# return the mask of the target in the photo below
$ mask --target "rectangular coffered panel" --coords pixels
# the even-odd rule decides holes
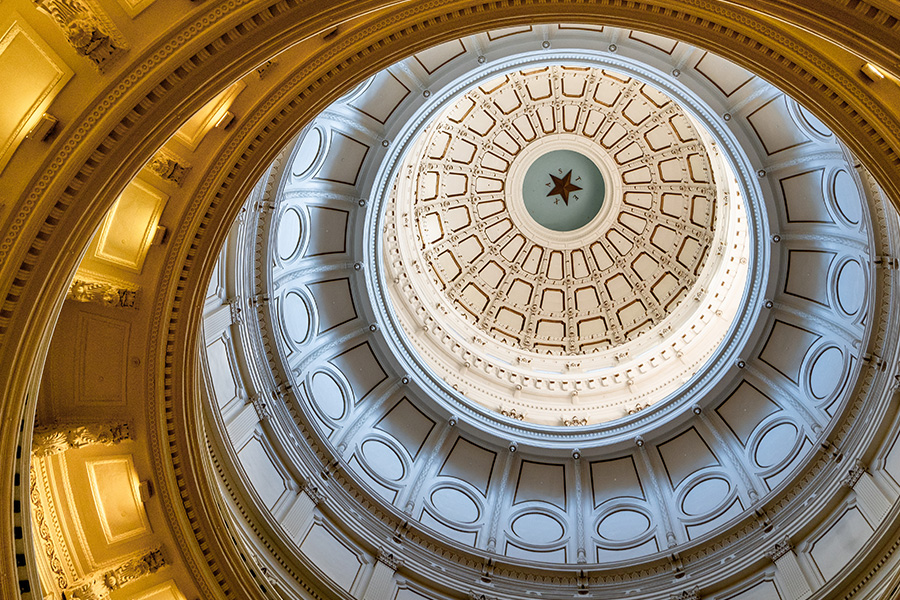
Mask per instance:
[[[16,149],[68,80],[72,77],[73,73],[51,49],[21,18],[17,18],[0,38],[0,89],[4,90],[3,100],[0,104],[0,173],[4,169]]]

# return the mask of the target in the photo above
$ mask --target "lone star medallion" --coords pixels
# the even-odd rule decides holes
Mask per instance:
[[[559,178],[551,174],[549,174],[552,181],[553,187],[547,195],[548,198],[557,194],[568,206],[569,197],[570,193],[583,189],[582,188],[571,183],[572,169],[561,178]],[[555,201],[558,203],[558,199]]]

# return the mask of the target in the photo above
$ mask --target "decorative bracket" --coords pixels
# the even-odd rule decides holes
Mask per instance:
[[[82,274],[78,274],[72,281],[69,286],[66,297],[71,300],[87,303],[95,303],[114,308],[135,308],[138,288],[122,286],[90,278]]]
[[[106,66],[128,49],[127,43],[111,21],[95,3],[90,0],[34,0],[35,7],[52,18],[61,29],[68,42],[76,52],[89,59],[102,73]]]
[[[178,157],[164,150],[160,150],[151,160],[147,165],[150,171],[162,179],[171,182],[180,187],[191,166]]]

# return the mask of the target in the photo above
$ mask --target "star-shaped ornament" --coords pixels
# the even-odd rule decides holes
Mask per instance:
[[[553,187],[547,195],[548,198],[557,194],[568,206],[569,196],[570,194],[575,191],[581,190],[582,188],[571,183],[572,170],[568,170],[570,171],[560,178],[551,174],[549,175],[552,181]],[[557,204],[560,200],[556,200]]]

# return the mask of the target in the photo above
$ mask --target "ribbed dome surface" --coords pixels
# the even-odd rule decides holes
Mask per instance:
[[[673,100],[649,84],[614,71],[556,65],[509,73],[477,84],[435,118],[410,146],[385,210],[385,262],[392,302],[409,340],[440,376],[470,398],[535,422],[559,424],[613,419],[625,415],[624,405],[644,407],[675,391],[711,356],[728,331],[743,296],[749,247],[741,194],[728,191],[735,177],[717,150],[707,151],[709,135]],[[577,211],[598,192],[585,187],[592,165],[602,174],[600,210],[583,225],[570,231],[555,231],[536,221],[526,203],[525,176],[557,152],[569,152],[581,165],[561,164],[549,173],[532,174],[539,186],[532,201],[549,215]],[[550,194],[567,174],[575,190],[564,197]]]
[[[863,386],[882,399],[891,385],[862,355],[872,335],[890,335],[893,316],[872,309],[875,294],[890,293],[890,280],[876,277],[870,257],[889,253],[892,226],[881,212],[870,215],[865,200],[875,198],[835,137],[780,91],[721,58],[678,42],[635,32],[556,26],[542,30],[481,34],[429,49],[381,72],[325,110],[281,157],[249,201],[273,208],[239,222],[221,267],[223,276],[243,297],[267,299],[256,306],[260,319],[241,322],[242,344],[218,337],[206,347],[211,366],[235,361],[261,386],[238,393],[265,405],[267,425],[249,436],[222,401],[222,417],[261,513],[297,537],[295,517],[306,497],[325,499],[329,512],[304,525],[290,552],[322,566],[325,577],[347,592],[356,585],[342,568],[326,566],[352,540],[384,534],[410,573],[440,573],[438,587],[480,580],[504,597],[525,598],[525,587],[560,598],[553,579],[587,565],[622,595],[639,579],[646,597],[669,598],[672,555],[688,556],[712,582],[727,551],[730,569],[757,572],[774,520],[784,532],[811,528],[816,512],[791,509],[814,500],[845,466],[822,462],[823,440],[840,428],[861,439],[874,434],[851,410]],[[578,152],[599,169],[605,194],[597,215],[573,230],[547,228],[524,207],[524,176],[536,160],[562,149]],[[299,473],[306,491],[292,500],[293,481],[272,487],[278,473]],[[662,69],[675,54],[683,66],[677,80]],[[595,51],[597,36],[615,40],[616,53]],[[548,30],[555,35],[551,50],[541,41]],[[240,278],[248,260],[257,277]]]

